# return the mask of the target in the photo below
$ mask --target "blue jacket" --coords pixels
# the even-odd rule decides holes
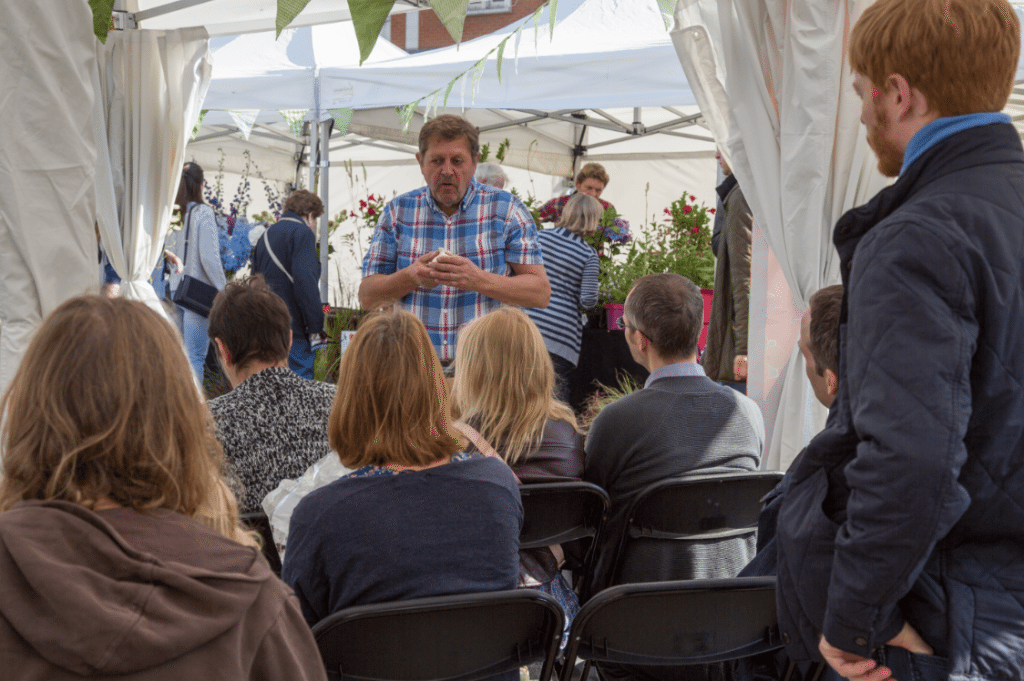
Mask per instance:
[[[293,335],[297,338],[319,333],[324,327],[324,315],[319,288],[321,267],[316,248],[316,239],[311,229],[294,212],[288,211],[281,216],[281,220],[268,228],[267,237],[271,248],[284,267],[294,277],[294,285],[270,257],[263,242],[263,236],[257,243],[253,260],[253,272],[263,275],[269,287],[284,300],[289,310]]]
[[[951,678],[1024,679],[1024,264],[1024,151],[1012,125],[998,124],[967,129],[933,145],[908,167],[895,184],[841,218],[834,231],[846,293],[840,322],[839,392],[825,428],[803,451],[782,505],[777,535],[779,621],[792,658],[816,658],[819,633],[835,646],[866,657],[909,622],[947,663]]]

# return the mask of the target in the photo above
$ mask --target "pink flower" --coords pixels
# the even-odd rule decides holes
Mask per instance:
[[[716,209],[712,208],[707,210],[707,212],[711,214],[715,214],[716,213]]]
[[[669,208],[665,208],[664,211],[665,214],[667,214],[671,215],[671,210],[670,212]]]
[[[692,195],[689,197],[690,201],[695,201],[696,199],[696,197]]]
[[[684,214],[688,214],[693,211],[693,207],[688,205],[684,206],[683,211]]]

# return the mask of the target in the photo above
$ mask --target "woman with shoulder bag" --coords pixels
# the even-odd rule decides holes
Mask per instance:
[[[181,213],[182,228],[168,235],[166,248],[184,263],[183,273],[170,272],[168,283],[169,296],[174,303],[174,319],[181,334],[193,373],[201,385],[203,378],[203,369],[209,342],[207,335],[209,304],[216,293],[224,288],[226,280],[221,260],[218,230],[213,209],[204,203],[202,196],[204,177],[202,168],[194,162],[188,162],[184,166],[177,196],[175,201]],[[206,297],[210,301],[204,306]]]

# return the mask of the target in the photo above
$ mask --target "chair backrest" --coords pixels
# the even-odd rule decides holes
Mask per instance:
[[[585,482],[559,482],[553,483],[524,484],[519,487],[524,511],[524,521],[519,542],[521,549],[535,548],[594,536],[599,532],[610,504],[609,495],[599,486]]]
[[[736,659],[780,648],[783,644],[778,633],[774,577],[743,578],[677,581],[619,585],[604,590],[588,601],[574,619],[565,653],[562,680],[569,681],[577,659],[628,665],[687,665],[708,664]]]
[[[257,531],[260,535],[262,540],[262,551],[272,570],[277,576],[281,576],[282,563],[272,533],[269,519],[263,511],[240,514],[240,521],[245,528]]]
[[[753,555],[758,516],[762,507],[761,499],[777,485],[783,475],[778,472],[738,472],[732,473],[691,475],[670,478],[651,485],[640,492],[630,505],[624,530],[617,543],[612,564],[610,584],[735,576]]]
[[[529,588],[510,591],[444,596],[351,607],[333,614],[312,627],[329,678],[418,681],[425,680],[469,681],[516,670],[537,660],[544,660],[539,681],[548,681],[559,648],[563,625],[563,613],[556,600],[547,594]]]

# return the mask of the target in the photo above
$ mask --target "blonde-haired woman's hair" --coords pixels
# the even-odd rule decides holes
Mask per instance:
[[[189,365],[173,326],[143,303],[100,296],[82,296],[65,301],[41,324],[0,404],[3,413],[2,444],[3,474],[0,478],[0,512],[23,500],[65,500],[93,509],[102,499],[139,511],[166,509],[199,519],[233,539],[254,545],[248,534],[239,530],[237,503],[220,478],[223,452],[215,436],[212,417],[196,388]]]
[[[563,209],[562,213],[557,225],[579,236],[588,236],[596,232],[600,226],[600,220],[603,213],[603,209],[599,201],[590,195],[579,192],[570,196]]]
[[[554,398],[555,376],[553,365],[538,328],[521,309],[510,307],[503,307],[478,318],[462,328],[459,334],[456,352],[456,369],[453,387],[453,405],[461,420],[475,428],[489,444],[496,448],[507,463],[515,464],[540,443],[548,419],[567,421],[580,432],[572,409]]]
[[[363,320],[341,359],[337,389],[328,424],[329,442],[344,466],[351,468],[392,463],[407,466],[425,466],[450,457],[465,446],[465,439],[453,429],[449,406],[448,389],[439,360],[424,325],[415,315],[400,309],[376,311]]]

